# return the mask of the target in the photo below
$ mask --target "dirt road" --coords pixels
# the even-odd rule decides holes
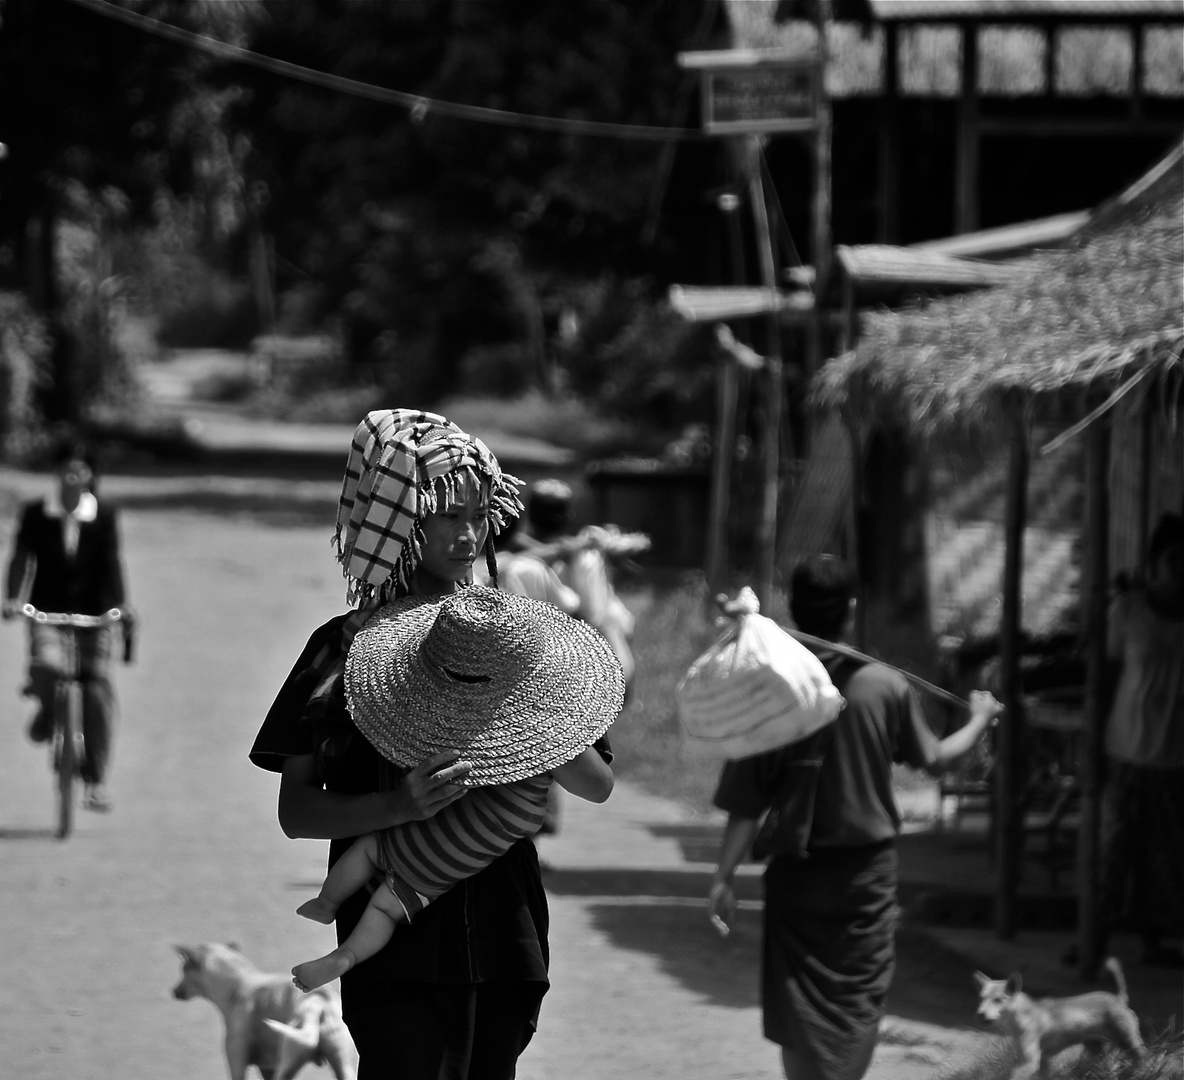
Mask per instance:
[[[216,1080],[225,1076],[219,1016],[210,1005],[170,998],[178,967],[171,944],[234,939],[259,965],[278,971],[329,946],[331,933],[292,914],[322,875],[324,844],[284,839],[275,822],[276,780],[248,764],[246,754],[259,720],[310,628],[339,609],[343,585],[330,552],[328,524],[189,510],[164,487],[144,506],[144,483],[109,478],[107,490],[116,498],[140,490],[140,501],[124,511],[123,531],[134,600],[143,617],[139,662],[118,672],[122,712],[111,785],[116,810],[109,816],[82,815],[77,835],[63,843],[52,838],[50,777],[44,752],[23,737],[29,706],[16,695],[23,676],[24,631],[13,623],[0,627],[0,921],[4,936],[4,977],[0,982],[0,1073],[21,1080]],[[774,1048],[760,1039],[756,990],[757,907],[750,903],[729,942],[712,939],[702,917],[706,823],[688,819],[679,808],[623,785],[605,807],[569,806],[562,833],[549,845],[554,987],[545,1004],[540,1033],[520,1064],[522,1080],[628,1080],[669,1077],[709,1080],[780,1075]],[[953,974],[922,959],[904,961],[896,995],[907,1019],[895,1021],[872,1075],[879,1080],[924,1080],[977,1036],[914,1022],[921,1017],[953,1025],[971,1004],[963,970]],[[41,479],[0,471],[0,543],[8,550],[13,493],[28,494]],[[251,492],[239,486],[236,506],[251,503]]]

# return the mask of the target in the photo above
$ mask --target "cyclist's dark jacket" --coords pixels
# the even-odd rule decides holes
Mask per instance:
[[[99,501],[95,520],[80,522],[77,550],[72,558],[65,550],[61,517],[48,516],[42,499],[24,505],[16,541],[17,546],[22,547],[36,558],[36,569],[28,602],[41,611],[97,615],[124,604],[125,594],[116,513],[112,507]]]

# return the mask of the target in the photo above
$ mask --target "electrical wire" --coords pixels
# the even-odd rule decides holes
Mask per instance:
[[[147,33],[236,62],[329,90],[405,108],[414,122],[421,123],[431,115],[538,131],[661,142],[702,140],[709,137],[700,131],[688,128],[637,125],[534,115],[440,100],[382,87],[294,64],[153,19],[120,7],[106,0],[69,0],[74,4],[101,16],[118,21]]]

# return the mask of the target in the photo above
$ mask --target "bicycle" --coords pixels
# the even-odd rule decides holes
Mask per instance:
[[[115,607],[100,615],[42,612],[26,602],[18,611],[23,617],[34,623],[67,628],[70,632],[63,636],[66,656],[65,671],[55,679],[49,743],[57,803],[57,838],[66,839],[72,831],[76,806],[76,790],[85,758],[86,750],[82,719],[82,679],[80,654],[76,631],[80,629],[98,629],[122,622],[124,630],[124,662],[130,662],[134,646],[131,612]]]

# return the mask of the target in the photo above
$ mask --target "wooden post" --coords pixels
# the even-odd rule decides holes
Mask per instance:
[[[1011,440],[1006,500],[1005,561],[1002,588],[1002,608],[1000,632],[1000,661],[1005,710],[997,729],[995,862],[996,876],[995,928],[998,936],[1005,939],[1013,938],[1017,929],[1017,897],[1022,836],[1022,811],[1020,797],[1023,787],[1024,745],[1024,716],[1021,698],[1020,669],[1023,555],[1029,463],[1027,433],[1021,416],[1016,414]]]
[[[1153,474],[1152,450],[1155,433],[1154,429],[1156,414],[1153,409],[1145,406],[1139,409],[1140,468],[1139,473],[1139,505],[1135,544],[1135,548],[1138,558],[1142,559],[1148,547],[1151,525]]]
[[[739,374],[733,361],[727,357],[721,357],[716,368],[716,413],[713,468],[707,544],[706,573],[710,595],[727,586],[728,548],[728,522],[739,388]],[[730,277],[735,285],[743,285],[745,280],[744,252],[739,220],[740,199],[734,192],[719,195],[717,204],[725,219],[731,267]],[[737,339],[748,343],[743,319],[736,331]],[[738,160],[744,160],[744,147],[742,142],[735,155]]]
[[[815,307],[816,321],[820,326],[822,321],[820,300],[829,277],[831,256],[832,142],[832,111],[826,88],[826,72],[829,60],[828,31],[830,24],[830,0],[817,0],[817,26],[820,69],[814,140],[814,167],[813,232],[812,254],[815,270]]]
[[[846,425],[849,437],[852,457],[850,520],[848,524],[846,560],[856,571],[857,580],[866,581],[862,546],[863,528],[863,514],[866,486],[864,471],[864,442],[858,420],[846,417]],[[867,651],[866,621],[866,603],[861,601],[856,607],[855,644],[861,650]]]
[[[1049,22],[1041,25],[1045,44],[1044,65],[1044,90],[1046,97],[1050,100],[1057,96],[1058,65],[1057,60],[1058,36],[1056,24]]]
[[[768,335],[766,355],[767,396],[764,405],[764,431],[763,435],[764,467],[762,509],[757,538],[757,595],[763,609],[769,610],[772,604],[776,558],[776,528],[778,512],[782,421],[783,380],[779,316],[775,310],[767,318]],[[761,178],[759,136],[749,134],[746,138],[746,165],[763,286],[774,291],[777,286],[767,208]]]
[[[727,547],[727,518],[729,510],[733,449],[735,438],[735,418],[738,394],[738,375],[735,362],[728,357],[722,355],[716,362],[716,400],[715,449],[713,461],[709,528],[707,550],[707,576],[710,597],[726,587]]]
[[[899,239],[899,176],[900,170],[899,139],[899,45],[897,24],[886,22],[883,26],[884,44],[884,75],[882,95],[880,104],[878,222],[878,238],[880,243],[895,244]]]
[[[815,270],[814,301],[813,313],[809,326],[809,344],[805,352],[806,369],[803,374],[807,384],[824,361],[826,352],[824,299],[827,293],[831,269],[832,165],[832,111],[826,88],[826,73],[829,59],[828,32],[831,21],[831,0],[817,0],[816,19],[820,72],[814,132],[814,177],[812,257]],[[804,454],[809,457],[813,441],[809,413],[805,413]]]
[[[1130,88],[1130,116],[1134,119],[1141,118],[1144,112],[1143,91],[1144,80],[1143,71],[1145,56],[1144,44],[1145,28],[1143,24],[1133,23],[1126,27],[1131,38],[1132,54],[1132,64]]]
[[[960,234],[976,231],[979,223],[979,152],[978,73],[978,42],[977,27],[971,24],[962,27],[962,80],[957,139],[955,232]]]
[[[1081,973],[1089,976],[1101,960],[1099,945],[1099,914],[1096,901],[1100,839],[1103,734],[1107,701],[1106,672],[1106,644],[1109,564],[1108,481],[1110,451],[1110,429],[1108,421],[1098,421],[1089,427],[1086,451],[1086,517],[1087,571],[1086,644],[1087,656],[1085,706],[1080,768],[1082,806],[1078,850],[1078,945]]]

